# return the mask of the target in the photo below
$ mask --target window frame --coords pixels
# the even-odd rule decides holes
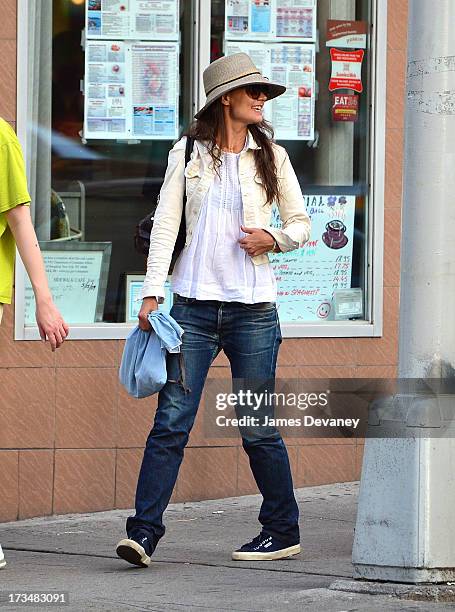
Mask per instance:
[[[369,160],[368,229],[366,267],[365,276],[369,290],[366,312],[366,320],[352,321],[332,321],[288,323],[281,323],[282,335],[286,338],[318,337],[323,338],[362,337],[381,337],[383,332],[383,284],[385,157],[386,129],[387,45],[387,0],[372,0],[372,13],[373,17],[370,40],[371,66],[371,89],[369,94],[370,122]],[[30,166],[30,152],[27,144],[28,96],[28,0],[18,0],[17,12],[17,134],[23,148],[27,172]],[[192,91],[194,113],[201,107],[205,99],[201,67],[208,65],[210,58],[210,40],[211,6],[210,0],[193,0],[193,35],[195,54],[192,73],[196,85]],[[16,253],[15,290],[15,340],[40,340],[37,326],[26,327],[24,321],[25,291],[25,268],[18,253]],[[89,325],[71,325],[70,340],[91,340],[124,339],[134,326],[130,323],[96,323]]]

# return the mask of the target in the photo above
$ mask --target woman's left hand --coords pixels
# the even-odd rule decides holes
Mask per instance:
[[[263,229],[255,228],[249,228],[242,225],[240,230],[249,235],[239,240],[240,247],[246,251],[251,257],[263,254],[271,251],[274,247],[275,241],[272,235]]]

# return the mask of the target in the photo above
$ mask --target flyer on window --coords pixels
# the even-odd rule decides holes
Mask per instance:
[[[127,118],[128,80],[126,59],[127,47],[123,41],[87,41],[86,45],[85,64],[84,126],[84,138],[120,138],[125,136],[127,131]]]
[[[85,59],[84,122],[84,139],[161,139],[172,140],[178,137],[178,89],[179,77],[178,56],[179,52],[178,43],[157,43],[140,42],[128,44],[122,41],[87,41]]]
[[[177,138],[178,132],[178,98],[179,78],[178,45],[171,43],[165,45],[157,43],[133,43],[131,47],[132,69],[132,104],[130,108],[132,115],[132,137],[140,139],[150,138],[171,140]]]
[[[331,48],[330,53],[332,65],[331,76],[329,84],[329,91],[334,91],[338,89],[351,89],[359,93],[363,92],[362,75],[362,65],[364,54],[364,50],[346,51]]]
[[[307,212],[311,219],[311,240],[303,247],[287,253],[269,255],[277,282],[277,306],[281,322],[314,321],[333,320],[333,297],[334,291],[351,287],[355,205],[355,196],[333,195],[314,195],[305,197]],[[275,206],[272,211],[272,226],[281,227],[278,210]]]
[[[315,92],[315,45],[307,45],[276,44],[270,49],[271,63],[270,77],[272,81],[283,83],[287,88],[285,93],[271,101],[271,120],[276,131],[276,138],[283,140],[314,140]]]
[[[273,123],[276,140],[314,140],[315,106],[315,44],[294,44],[278,43],[271,45],[263,43],[227,41],[225,45],[225,54],[229,55],[240,52],[248,53],[256,65],[266,77],[275,82],[281,83],[287,88],[285,93],[269,102],[265,106],[264,118]]]
[[[86,0],[86,39],[93,39],[168,40],[178,41],[179,37],[179,0]]]
[[[368,22],[364,21],[340,20],[327,20],[327,33],[326,46],[329,47],[345,48],[362,49],[366,49],[367,44],[368,26]]]
[[[267,41],[287,41],[292,40],[304,42],[314,42],[316,38],[316,0],[225,0],[225,25],[226,39],[231,40],[245,39]]]
[[[285,0],[277,3],[276,14],[276,30],[275,35],[277,39],[284,40],[295,40],[316,41],[316,0]]]

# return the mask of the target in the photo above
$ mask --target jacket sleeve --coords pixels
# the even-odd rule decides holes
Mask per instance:
[[[184,169],[185,157],[186,137],[182,137],[173,147],[168,156],[168,163],[163,183],[159,196],[159,203],[156,209],[154,222],[150,238],[150,245],[147,263],[147,271],[140,295],[142,299],[146,297],[156,297],[161,304],[164,300],[165,294],[164,285],[167,279],[168,271],[180,224],[183,207],[183,197],[185,185]]]
[[[280,229],[269,226],[262,228],[273,236],[282,252],[288,252],[303,246],[309,240],[311,224],[310,219],[306,211],[305,203],[297,177],[293,168],[287,152],[283,150],[285,154],[280,167],[278,168],[279,184],[281,196],[278,205],[282,226]]]

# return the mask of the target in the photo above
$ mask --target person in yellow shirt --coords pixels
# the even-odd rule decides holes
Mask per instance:
[[[55,306],[49,289],[42,256],[31,218],[29,206],[31,198],[28,192],[22,151],[15,133],[9,124],[0,117],[0,324],[2,317],[4,304],[11,304],[12,294],[14,262],[16,244],[31,282],[36,299],[36,319],[41,339],[49,342],[52,351],[61,346],[70,329]],[[0,545],[0,570],[6,565],[2,549]]]

